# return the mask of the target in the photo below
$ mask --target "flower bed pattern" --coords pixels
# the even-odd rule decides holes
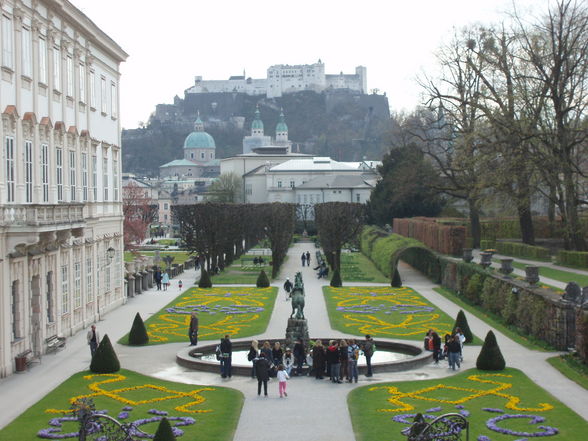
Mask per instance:
[[[339,288],[325,287],[324,291],[332,327],[338,330],[358,335],[370,334],[375,336],[412,339],[421,340],[429,329],[433,329],[441,335],[451,332],[454,321],[415,291],[406,287],[399,288],[383,287],[343,287]]]
[[[258,334],[264,330],[269,320],[275,300],[277,288],[237,287],[215,287],[207,289],[193,288],[185,292],[155,315],[146,321],[147,332],[151,343],[159,343],[187,341],[190,316],[193,311],[198,312],[199,322],[199,340],[208,340],[220,338],[229,333],[233,337],[241,337]],[[124,337],[120,342],[126,341]]]
[[[588,430],[588,423],[533,383],[522,372],[508,368],[503,374],[490,374],[475,370],[462,373],[439,382],[439,380],[404,382],[356,389],[350,394],[349,401],[354,428],[358,440],[380,439],[383,434],[392,439],[402,439],[400,432],[411,425],[417,413],[421,413],[429,423],[446,413],[459,413],[470,422],[470,439],[478,441],[521,441],[545,437],[562,441],[582,438],[580,434]]]

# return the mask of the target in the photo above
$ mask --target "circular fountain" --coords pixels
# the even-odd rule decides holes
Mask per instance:
[[[432,352],[427,352],[414,344],[402,342],[381,340],[374,340],[377,349],[372,358],[372,366],[376,372],[394,372],[410,370],[426,365],[432,361]],[[219,363],[216,359],[215,349],[218,343],[195,347],[189,347],[180,351],[176,355],[176,362],[180,365],[187,368],[201,371],[219,373]],[[246,359],[251,343],[251,338],[232,341],[233,352],[232,357],[232,374],[250,376],[252,364]],[[358,369],[360,374],[365,374],[367,370],[365,357],[361,356],[358,362]],[[332,340],[327,338],[320,338],[324,343]],[[280,340],[269,340],[273,348],[273,343]],[[342,338],[337,336],[336,341]],[[362,343],[358,338],[357,342]]]

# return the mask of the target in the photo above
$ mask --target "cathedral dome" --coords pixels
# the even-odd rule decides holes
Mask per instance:
[[[285,122],[285,119],[284,114],[282,109],[279,117],[279,121],[276,127],[276,133],[281,132],[288,132],[288,128]]]
[[[199,117],[198,117],[195,123],[194,131],[187,136],[184,142],[184,149],[197,148],[201,149],[203,148],[212,149],[216,149],[214,138],[209,134],[204,131],[204,127],[202,122]]]
[[[264,127],[263,123],[260,117],[260,114],[259,107],[256,107],[255,117],[252,123],[251,128],[253,130],[259,130],[263,131]]]

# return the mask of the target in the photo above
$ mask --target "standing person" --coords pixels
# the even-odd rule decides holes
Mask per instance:
[[[437,332],[433,331],[431,335],[431,337],[433,348],[433,356],[435,364],[438,364],[439,362],[440,357],[441,353],[441,339],[438,334]]]
[[[340,379],[341,381],[344,377],[348,382],[350,377],[348,367],[348,345],[346,341],[342,339],[339,344],[339,350],[340,372]]]
[[[269,396],[268,395],[267,390],[267,385],[269,378],[269,372],[270,366],[269,361],[265,358],[265,353],[261,352],[259,358],[255,359],[254,364],[256,375],[258,382],[258,397],[261,393],[261,387],[263,383],[265,397]]]
[[[154,277],[156,284],[158,292],[159,291],[161,290],[162,280],[162,274],[160,269],[158,267],[156,271],[155,272]]]
[[[460,361],[461,347],[458,336],[455,335],[449,339],[448,345],[448,354],[449,368],[456,370],[456,366],[460,369]]]
[[[167,272],[168,271],[164,271],[162,277],[161,282],[163,286],[163,290],[166,291],[169,284],[169,276]]]
[[[221,366],[221,374],[222,378],[231,378],[231,372],[232,350],[232,344],[230,340],[230,336],[227,334],[221,341],[220,346],[221,358],[220,362]]]
[[[369,334],[365,336],[365,340],[363,344],[363,350],[366,360],[367,370],[366,377],[369,377],[373,376],[373,372],[371,363],[371,359],[373,355],[374,351],[374,344],[373,340]]]
[[[351,339],[348,345],[348,358],[349,382],[355,381],[356,384],[358,381],[358,374],[357,363],[359,355],[359,346],[355,342],[355,340]]]
[[[286,292],[286,301],[290,300],[289,299],[289,295],[293,286],[291,281],[290,281],[288,277],[285,282],[283,287]]]
[[[256,375],[255,360],[258,359],[259,353],[258,345],[258,341],[256,340],[252,340],[252,341],[247,358],[252,364],[251,376],[253,379]]]
[[[197,346],[198,336],[199,321],[195,311],[194,310],[191,314],[190,322],[189,326],[189,330],[190,346]]]
[[[95,325],[91,325],[91,329],[88,331],[87,336],[87,340],[90,347],[91,355],[93,357],[100,342],[100,337]]]
[[[261,352],[265,354],[266,359],[270,365],[270,368],[273,359],[271,346],[269,341],[265,341],[261,349]]]
[[[294,357],[294,361],[296,365],[296,375],[302,375],[302,370],[303,364],[306,359],[306,351],[303,344],[301,339],[297,339],[293,351]]]
[[[306,262],[307,266],[310,266],[311,258],[310,252],[308,250],[306,253]]]
[[[284,365],[280,364],[278,368],[277,377],[279,384],[279,395],[281,399],[284,396],[288,397],[287,396],[286,388],[287,384],[287,380],[290,378],[288,374],[285,369]]]
[[[337,383],[342,383],[339,378],[340,374],[340,368],[339,347],[338,342],[334,340],[331,340],[327,349],[327,363],[330,364],[330,378],[332,382]]]
[[[301,256],[302,265],[304,268],[306,261],[306,254],[303,252]]]
[[[182,290],[183,284],[182,280],[179,280],[178,285],[180,291]]]
[[[313,364],[315,371],[315,379],[323,379],[325,368],[325,351],[321,340],[317,340],[312,350],[312,354]]]
[[[455,329],[454,336],[455,334],[458,338],[460,345],[461,350],[460,351],[460,361],[464,362],[463,361],[463,348],[466,338],[464,334],[460,328],[458,327]]]

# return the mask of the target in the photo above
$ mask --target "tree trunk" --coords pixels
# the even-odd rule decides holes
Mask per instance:
[[[472,248],[479,248],[480,246],[481,234],[480,215],[476,200],[472,199],[468,200],[469,210],[469,215],[471,228],[472,242]]]
[[[529,245],[535,245],[534,234],[534,228],[532,216],[530,208],[530,202],[531,201],[527,200],[527,206],[518,206],[519,221],[522,237],[522,242]]]
[[[547,214],[548,214],[549,229],[551,237],[555,237],[555,227],[556,229],[555,220],[556,206],[555,202],[556,196],[556,190],[554,185],[550,185],[549,191],[548,210]]]
[[[583,229],[579,219],[576,200],[576,187],[572,176],[570,172],[564,172],[565,197],[566,207],[566,219],[565,232],[569,239],[569,242],[575,251],[586,251],[586,242],[585,242]]]

